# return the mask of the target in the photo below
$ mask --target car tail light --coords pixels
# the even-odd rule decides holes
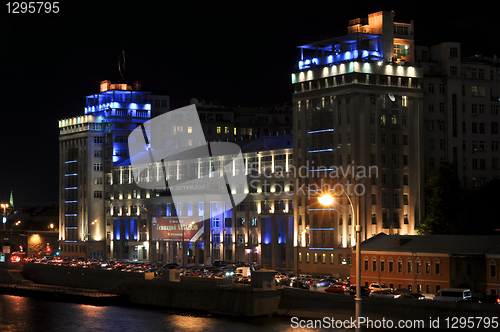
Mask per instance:
[[[500,298],[497,298],[496,302],[499,304],[500,304]]]

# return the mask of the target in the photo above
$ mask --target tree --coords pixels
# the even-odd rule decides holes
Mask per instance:
[[[479,190],[471,190],[463,192],[465,196],[464,203],[461,207],[463,218],[462,217],[461,232],[463,234],[490,235],[499,234],[500,224],[498,220],[499,207],[497,205],[500,201],[500,180],[494,178]]]
[[[420,235],[447,234],[457,234],[460,230],[460,224],[462,212],[460,207],[461,205],[461,192],[458,179],[456,178],[454,169],[452,165],[446,163],[440,165],[438,174],[427,177],[425,188],[425,218],[421,223],[417,231]]]

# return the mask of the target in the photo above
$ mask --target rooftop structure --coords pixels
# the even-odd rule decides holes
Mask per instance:
[[[301,50],[301,58],[298,64],[298,69],[301,70],[319,66],[339,64],[346,61],[354,61],[413,62],[413,20],[409,23],[398,23],[393,21],[394,12],[376,12],[368,15],[368,18],[358,18],[349,21],[347,31],[321,37],[313,40],[304,45],[298,46]]]

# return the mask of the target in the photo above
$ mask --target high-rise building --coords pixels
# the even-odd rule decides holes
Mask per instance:
[[[147,92],[140,90],[140,83],[136,81],[133,85],[121,84],[113,84],[107,80],[100,83],[100,92],[86,97],[86,104],[83,115],[59,121],[59,223],[60,251],[62,256],[73,257],[87,257],[104,258],[110,243],[106,236],[111,230],[105,219],[105,193],[110,191],[106,188],[111,184],[111,175],[115,166],[128,159],[127,138],[131,131],[139,124],[151,118],[151,114],[161,114],[169,110],[169,96],[154,96]]]
[[[500,84],[500,62],[495,58],[487,58],[478,54],[468,58],[462,57],[460,44],[455,42],[448,42],[428,47],[416,46],[416,60],[422,67],[424,76],[422,88],[424,93],[424,119],[423,134],[425,139],[423,152],[424,172],[431,174],[436,173],[440,164],[446,162],[454,165],[457,178],[464,189],[480,188],[489,181],[500,176],[499,128]]]
[[[181,180],[189,176],[202,182],[221,176],[216,170],[223,162],[235,157],[202,158],[188,162],[168,161],[163,165],[155,164],[147,174],[135,175],[131,166],[128,142],[129,134],[140,124],[169,111],[169,97],[141,91],[140,85],[115,84],[103,80],[99,93],[87,96],[84,115],[59,121],[60,140],[60,201],[59,224],[61,256],[103,259],[124,259],[211,265],[216,260],[254,262],[275,268],[293,268],[293,244],[285,239],[293,233],[293,181],[287,169],[293,164],[292,145],[292,116],[290,107],[259,108],[227,107],[200,103],[193,99],[192,103],[197,105],[201,126],[207,141],[222,141],[237,142],[244,151],[243,164],[235,165],[233,176],[247,174],[255,181],[239,185],[232,191],[249,193],[248,198],[234,209],[226,209],[227,202],[218,201],[211,193],[216,187],[193,188],[186,186],[178,190],[192,198],[188,203],[175,205],[169,188],[147,189],[140,187],[140,182],[147,182],[154,177],[161,177],[164,165],[167,178]],[[182,234],[188,241],[182,241],[178,234],[164,234],[161,229],[175,226],[176,221],[192,217],[203,217],[203,231],[194,235],[186,231]],[[192,128],[175,128],[188,133]]]
[[[294,128],[294,160],[300,183],[295,200],[295,224],[294,245],[297,251],[299,270],[304,272],[348,276],[352,248],[355,244],[355,226],[358,218],[362,227],[361,240],[367,239],[380,232],[391,234],[414,234],[422,213],[423,192],[422,153],[423,100],[421,67],[414,65],[413,23],[394,23],[394,12],[377,12],[362,18],[351,20],[346,32],[315,39],[299,47],[301,55],[296,72],[292,73]],[[318,202],[318,194],[334,196],[334,202],[327,207]]]
[[[266,267],[292,270],[294,265],[293,243],[289,240],[293,237],[293,200],[294,192],[292,135],[266,136],[251,140],[237,141],[242,151],[242,159],[237,159],[231,154],[187,160],[173,160],[151,164],[146,171],[136,177],[133,166],[125,162],[114,168],[111,194],[106,200],[108,224],[113,226],[107,237],[111,240],[110,257],[114,259],[145,260],[155,262],[210,266],[217,261],[253,263]],[[231,194],[248,194],[234,209],[219,191],[227,189],[219,183],[223,176],[229,180],[242,175],[246,175],[248,180],[231,187]],[[169,188],[149,189],[144,187],[164,175],[169,182]],[[170,185],[172,181],[186,181],[190,178],[189,185]],[[233,163],[223,174],[219,166]]]

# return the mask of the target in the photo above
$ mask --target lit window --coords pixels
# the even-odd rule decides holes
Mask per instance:
[[[187,132],[190,133],[192,133],[192,127],[190,126],[188,126]]]
[[[216,130],[217,134],[221,134],[221,129],[222,131],[221,127],[217,127],[217,132]]]

